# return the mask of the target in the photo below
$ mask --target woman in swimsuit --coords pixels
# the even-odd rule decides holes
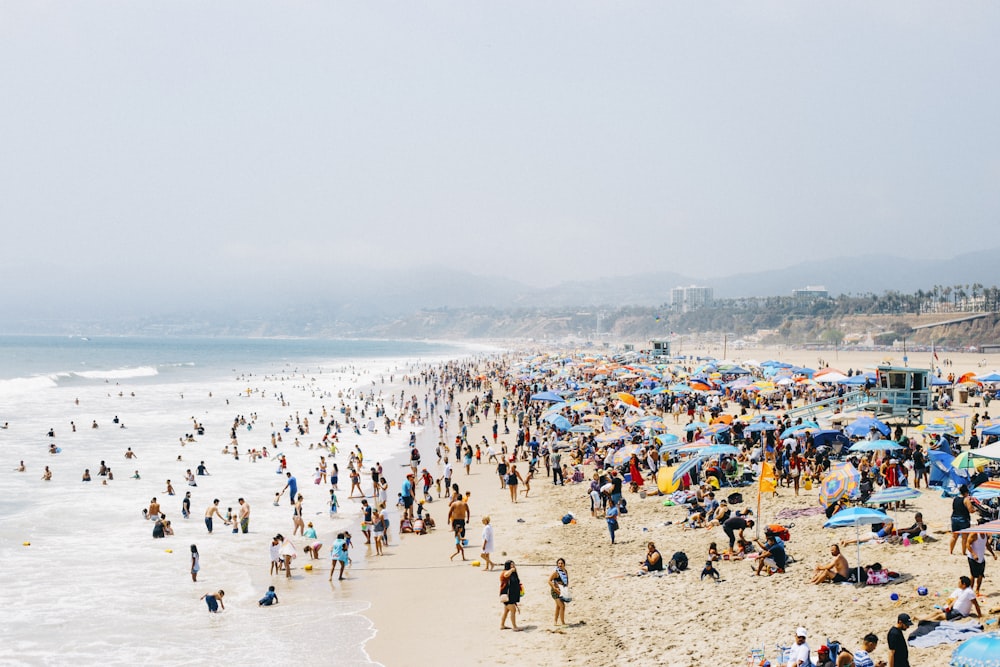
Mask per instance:
[[[565,612],[566,602],[563,598],[564,591],[569,585],[568,574],[565,568],[565,559],[559,558],[556,563],[556,567],[549,579],[550,591],[551,596],[555,602],[555,608],[554,625],[566,625]]]
[[[305,526],[302,518],[303,514],[303,507],[302,509],[303,498],[302,494],[298,494],[293,510],[293,537],[296,533],[304,535]]]

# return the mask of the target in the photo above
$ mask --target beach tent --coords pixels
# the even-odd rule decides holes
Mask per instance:
[[[969,450],[970,454],[977,458],[982,458],[996,460],[1000,460],[1000,441],[987,446],[973,450]]]
[[[813,441],[817,447],[824,446],[831,446],[839,442],[842,446],[846,447],[850,445],[850,440],[845,434],[838,430],[832,429],[826,429],[813,433]]]
[[[930,382],[931,386],[950,386],[951,383],[947,379],[937,377],[932,375]]]
[[[1000,373],[994,371],[984,375],[976,376],[976,378],[979,382],[994,383],[1000,382]]]
[[[1000,436],[1000,424],[996,424],[982,429],[980,432],[981,435],[986,436]]]
[[[855,527],[857,544],[857,562],[858,582],[862,582],[862,569],[860,552],[861,548],[860,533],[860,526],[867,525],[890,523],[892,519],[883,512],[869,508],[859,507],[853,507],[839,511],[824,524],[825,528]]]

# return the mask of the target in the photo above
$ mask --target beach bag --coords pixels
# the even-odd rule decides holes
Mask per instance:
[[[780,539],[781,541],[786,542],[790,540],[790,533],[788,527],[787,527],[781,525],[773,524],[767,526],[765,530],[765,536],[774,536]]]
[[[682,571],[687,570],[689,563],[687,555],[683,552],[677,552],[673,554],[670,562],[677,571]]]
[[[572,601],[572,597],[571,592],[569,586],[562,586],[560,589],[559,599],[565,603],[568,603]]]
[[[727,498],[728,504],[733,505],[742,504],[744,500],[742,494],[737,492],[729,494]]]

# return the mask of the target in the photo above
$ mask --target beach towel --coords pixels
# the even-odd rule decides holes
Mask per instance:
[[[811,508],[798,509],[786,508],[778,512],[776,516],[776,520],[781,521],[816,515],[825,513],[823,507],[809,507]]]
[[[983,632],[983,626],[975,621],[920,621],[916,629],[912,631],[907,641],[909,645],[918,648],[926,648],[941,644],[961,642]]]

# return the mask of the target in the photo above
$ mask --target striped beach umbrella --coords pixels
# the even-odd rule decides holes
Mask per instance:
[[[922,495],[920,491],[910,487],[889,487],[881,490],[871,496],[864,504],[878,505],[904,501],[916,498]]]
[[[677,467],[674,471],[672,476],[672,480],[675,484],[682,479],[687,474],[701,462],[701,456],[694,456]]]
[[[838,463],[833,465],[830,472],[820,483],[819,503],[825,508],[843,497],[850,497],[856,494],[860,484],[860,474],[854,466],[849,463]]]

